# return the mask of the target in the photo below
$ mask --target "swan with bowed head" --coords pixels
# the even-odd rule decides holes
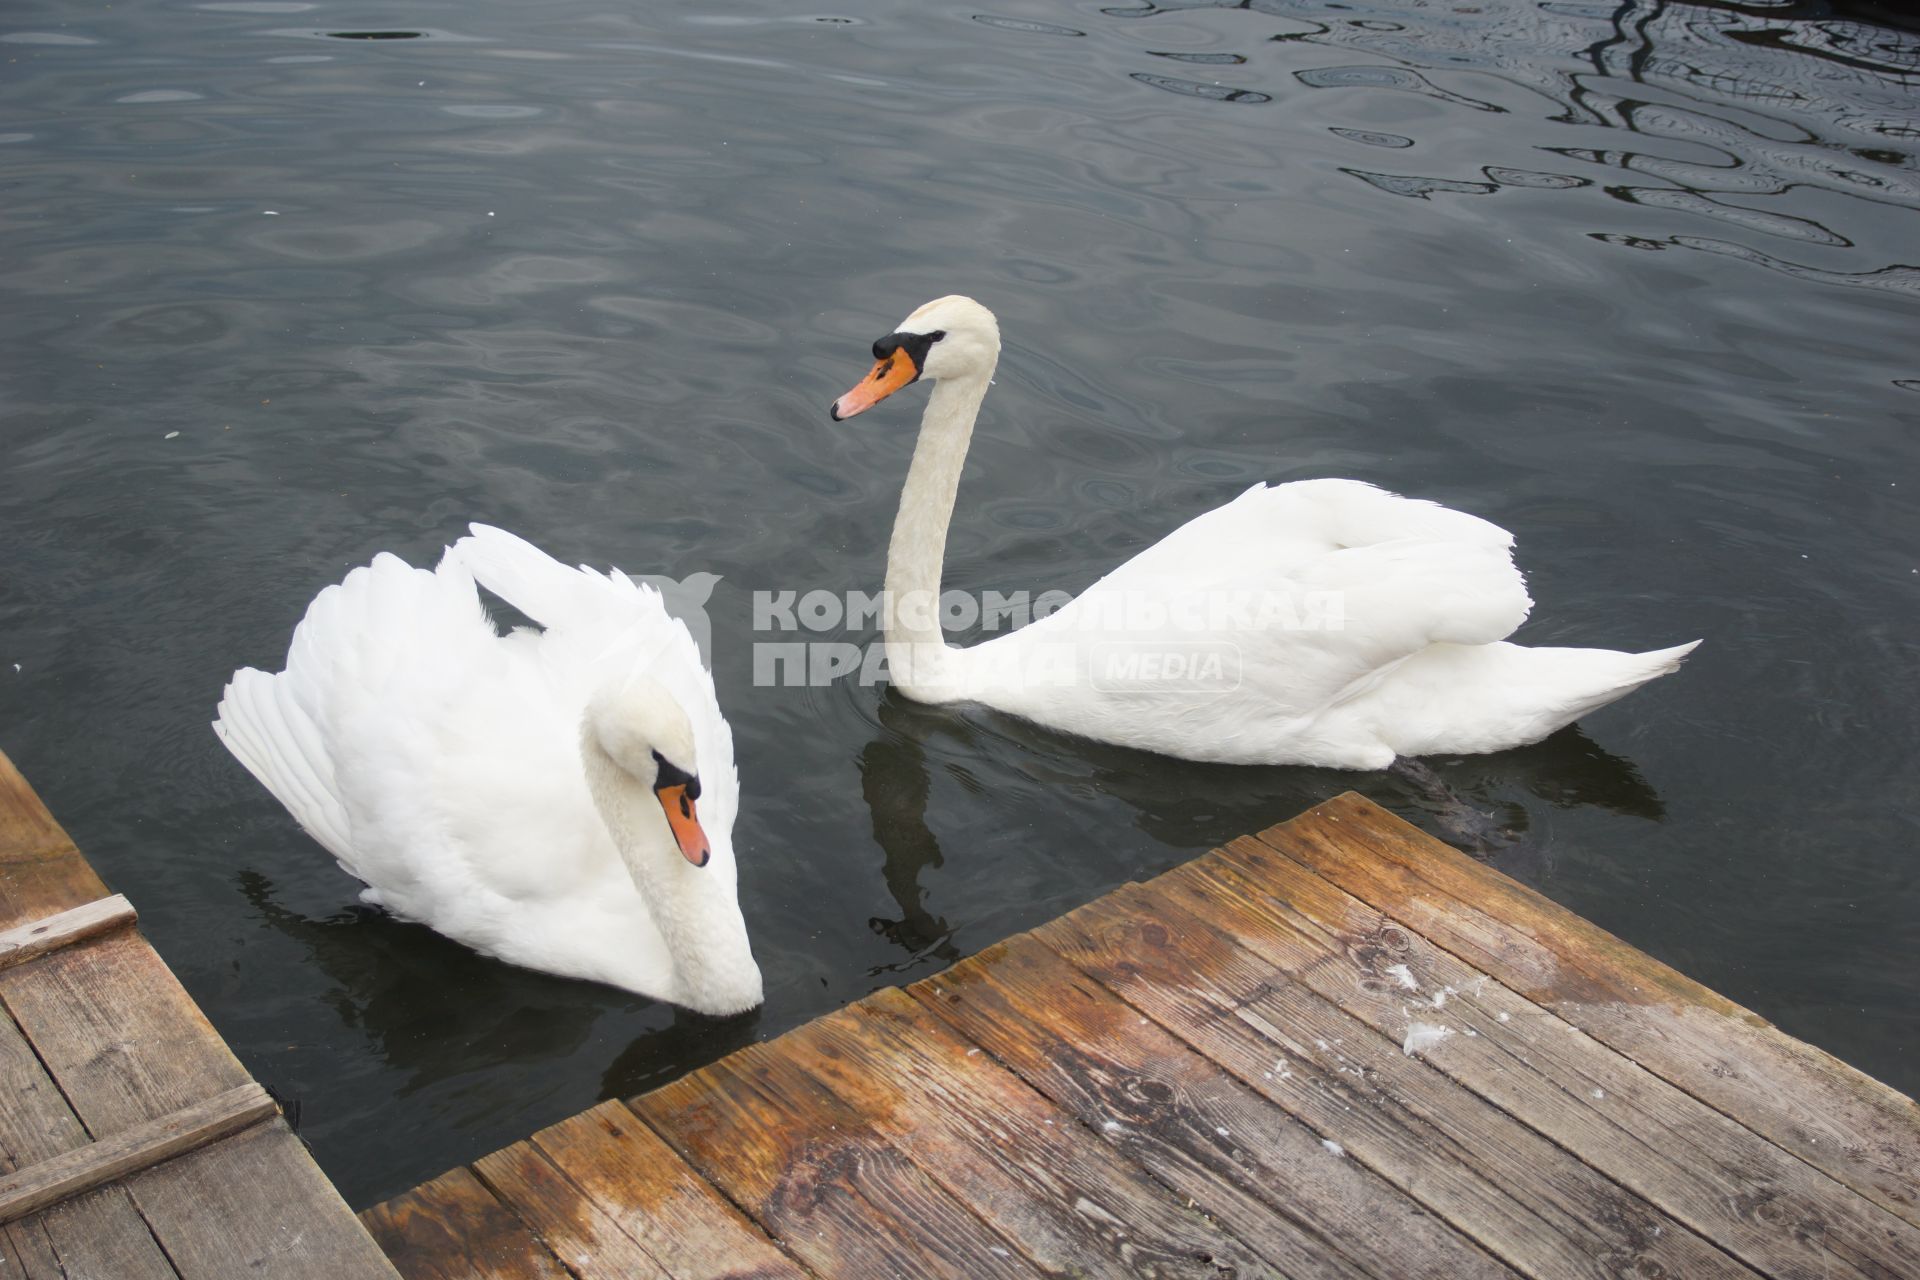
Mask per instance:
[[[213,727],[224,744],[349,873],[366,883],[361,898],[497,959],[563,976],[593,980],[718,1016],[760,1005],[763,984],[738,903],[732,831],[740,799],[731,734],[692,636],[665,611],[659,592],[620,573],[568,568],[512,534],[477,524],[429,571],[384,553],[319,594],[296,629],[282,673],[240,669],[227,686]],[[542,625],[501,633],[486,613],[475,586],[484,586]]]

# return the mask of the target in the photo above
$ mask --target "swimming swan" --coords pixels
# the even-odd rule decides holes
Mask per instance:
[[[762,982],[738,904],[731,833],[739,800],[731,734],[689,631],[665,612],[659,593],[615,572],[567,568],[512,534],[476,524],[429,572],[385,553],[319,593],[294,633],[284,672],[239,669],[227,686],[213,727],[223,743],[345,869],[368,885],[360,897],[492,957],[563,976],[599,981],[714,1015],[737,1013],[762,1003]],[[483,609],[475,581],[544,625],[500,634]]]
[[[962,650],[945,644],[937,606],[946,538],[966,451],[1001,348],[995,316],[969,297],[948,296],[924,305],[874,346],[875,367],[829,410],[835,420],[849,419],[924,376],[933,382],[890,542],[883,616],[888,673],[900,693],[923,702],[975,701],[1071,734],[1195,760],[1379,770],[1400,756],[1489,752],[1533,742],[1675,667],[1698,642],[1638,655],[1597,649],[1523,647],[1503,642],[1532,608],[1506,531],[1478,518],[1350,480],[1322,479],[1256,487],[1192,520],[1096,582],[1068,606],[1017,630]]]

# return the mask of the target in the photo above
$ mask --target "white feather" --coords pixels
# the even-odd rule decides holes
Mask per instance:
[[[928,702],[972,700],[1085,737],[1197,760],[1381,769],[1399,755],[1487,752],[1530,743],[1678,666],[1693,644],[1639,654],[1580,648],[1524,648],[1505,641],[1532,608],[1508,532],[1479,518],[1351,480],[1325,479],[1254,487],[1182,526],[1103,577],[1063,610],[966,650],[945,645],[935,614],[914,614],[912,601],[938,599],[946,533],[974,424],[999,354],[998,325],[991,313],[969,298],[947,297],[919,308],[901,332],[933,335],[921,374],[934,382],[889,549],[886,628],[889,675],[902,694]],[[864,411],[877,397],[870,380],[837,402],[836,417]],[[1223,603],[1251,599],[1263,612],[1250,620],[1222,613]]]
[[[760,983],[740,921],[731,835],[740,796],[730,732],[687,628],[667,616],[656,592],[613,574],[566,568],[514,535],[476,525],[431,571],[384,553],[318,594],[293,635],[285,670],[275,675],[244,668],[227,687],[214,726],[223,743],[367,891],[363,896],[491,956],[725,1013],[759,1002]],[[695,869],[673,850],[662,890],[650,898],[623,853],[583,766],[583,724],[590,701],[638,681],[665,691],[691,733],[701,791],[698,815],[712,851],[707,865]],[[474,579],[546,626],[503,636],[485,614]],[[701,954],[689,956],[673,925],[693,918],[707,923]],[[642,813],[636,845],[654,837],[671,845],[664,817]]]

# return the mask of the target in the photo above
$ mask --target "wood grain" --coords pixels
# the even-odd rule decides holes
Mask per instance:
[[[135,922],[136,914],[129,900],[116,894],[30,922],[20,924],[0,932],[0,969],[13,967],[65,946]]]
[[[1634,1273],[1694,1276],[1753,1274],[1641,1200],[1451,1081],[1238,946],[1197,917],[1143,888],[1129,887],[1034,932],[1150,1017],[1446,1219],[1515,1269],[1539,1277],[1600,1277]]]
[[[423,1188],[368,1216],[403,1242],[461,1228],[462,1215],[504,1215],[512,1239],[579,1276],[1274,1276],[1431,1280],[1920,1276],[1920,1233],[1902,1210],[1914,1127],[1910,1103],[1564,912],[1348,796],[1302,818],[1101,900],[901,991],[883,991],[623,1105],[605,1104],[478,1162],[480,1202]],[[1818,1106],[1839,1099],[1837,1116],[1805,1116],[1800,1098],[1767,1099],[1771,1117],[1748,1119],[1753,1094],[1818,1079]],[[1423,1047],[1405,1041],[1415,1021],[1447,1033]],[[1830,1140],[1854,1144],[1823,1162],[1801,1156]]]
[[[275,1118],[128,1179],[124,1184],[184,1280],[216,1280],[254,1274],[294,1280],[393,1279],[393,1269],[283,1120]]]
[[[1201,912],[1217,927],[1389,1038],[1403,1036],[1414,1017],[1453,1033],[1424,1053],[1424,1060],[1769,1275],[1811,1279],[1845,1273],[1920,1275],[1920,1231],[1424,940],[1412,935],[1258,840],[1243,840],[1154,882],[1150,888]]]
[[[0,928],[8,928],[107,896],[107,889],[7,756],[0,751]]]
[[[957,1199],[969,1205],[1044,1270],[1113,1276],[1216,1277],[1222,1273],[1352,1278],[1365,1273],[1318,1239],[1267,1232],[1270,1256],[1168,1195],[1164,1187],[1092,1135],[901,991],[883,990],[836,1014],[816,1020],[775,1042],[781,1056],[876,1122],[881,1133]]]
[[[277,1106],[262,1087],[250,1082],[166,1116],[118,1131],[108,1137],[28,1164],[0,1178],[0,1222],[8,1222],[220,1139],[278,1113]]]
[[[797,1280],[807,1272],[772,1244],[765,1234],[694,1171],[623,1103],[607,1102],[534,1134],[530,1141],[631,1238],[673,1275],[711,1277],[715,1280]]]
[[[213,1094],[248,1083],[248,1075],[151,947],[134,931],[101,936],[41,958],[30,967],[0,972],[0,997],[95,1139],[195,1104]]]
[[[35,1243],[43,1241],[75,1274],[141,1280],[172,1280],[175,1274],[125,1190],[114,1186],[78,1196],[60,1205],[22,1219],[5,1230]],[[0,1016],[0,1167],[10,1173],[87,1145],[89,1136],[11,1018]]]
[[[1756,1015],[1499,873],[1474,862],[1350,792],[1258,837],[1339,887],[1660,1076],[1914,1224],[1920,1225],[1920,1108],[1910,1099],[1809,1044],[1787,1036]]]
[[[99,1277],[103,1280],[178,1280],[175,1271],[123,1187],[114,1186],[84,1194],[12,1224],[6,1229],[39,1227],[45,1231],[68,1280]]]
[[[362,1213],[361,1221],[405,1280],[569,1280],[569,1273],[545,1246],[469,1170],[457,1169]]]
[[[501,1201],[514,1211],[579,1280],[670,1280],[670,1273],[616,1223],[612,1217],[588,1198],[535,1147],[523,1141],[474,1162],[473,1169]]]
[[[1022,935],[909,988],[909,992],[1073,1114],[1082,1123],[1210,1216],[1257,1246],[1278,1230],[1309,1242],[1317,1237],[1380,1280],[1491,1280],[1514,1272],[1356,1161],[1328,1149],[1313,1131],[1233,1078],[1032,938]]]
[[[718,1063],[632,1101],[630,1105],[692,1165],[819,1274],[838,1277],[939,1276],[1030,1276],[1038,1273],[1020,1252],[940,1187],[874,1130],[871,1120],[850,1109],[763,1045],[741,1050]]]

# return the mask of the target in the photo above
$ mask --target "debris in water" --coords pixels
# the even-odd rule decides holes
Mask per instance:
[[[273,210],[264,210],[262,212],[263,216],[280,216],[279,211]]]
[[[163,439],[171,440],[179,436],[180,432],[176,430],[165,433]]]
[[[1410,1024],[1402,1045],[1404,1055],[1411,1056],[1417,1052],[1421,1052],[1451,1037],[1454,1033],[1453,1029],[1446,1026],[1414,1021]]]

